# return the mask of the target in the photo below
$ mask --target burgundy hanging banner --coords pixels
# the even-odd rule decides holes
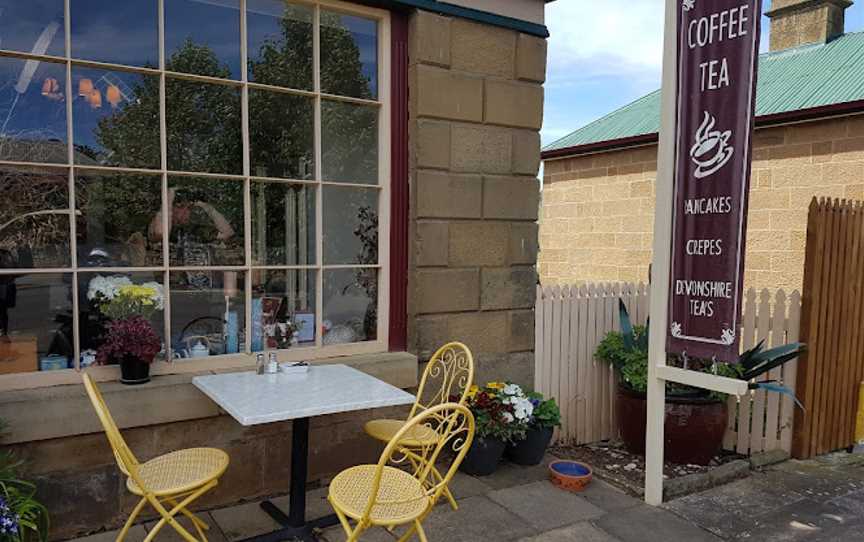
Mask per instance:
[[[674,188],[668,352],[693,358],[715,358],[721,361],[734,361],[738,356],[748,191],[749,187],[761,10],[761,0],[680,0],[678,43],[678,72],[676,142]]]

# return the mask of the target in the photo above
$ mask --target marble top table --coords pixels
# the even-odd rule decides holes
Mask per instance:
[[[305,517],[305,487],[308,471],[309,417],[383,407],[413,404],[414,396],[369,375],[345,365],[321,365],[310,367],[306,374],[281,373],[268,375],[259,375],[253,372],[229,373],[193,377],[193,384],[244,426],[293,420],[292,435],[291,476],[289,514],[285,514],[270,501],[261,502],[261,507],[283,527],[279,530],[249,539],[258,542],[272,542],[294,539],[315,541],[314,529],[327,527],[338,522],[334,515],[307,521]]]
[[[414,403],[414,396],[367,374],[345,365],[320,365],[310,367],[306,374],[293,374],[283,373],[264,375],[248,372],[207,375],[193,378],[193,384],[197,387],[244,426],[389,406],[407,405]]]

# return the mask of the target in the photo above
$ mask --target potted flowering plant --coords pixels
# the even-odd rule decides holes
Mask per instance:
[[[524,438],[509,445],[506,451],[506,455],[509,460],[520,465],[537,465],[541,463],[553,435],[554,428],[560,426],[560,410],[554,398],[545,399],[542,394],[535,392],[529,392],[525,394],[532,405],[533,409]]]
[[[119,364],[121,368],[121,382],[128,384],[140,384],[150,381],[150,365],[162,347],[161,341],[150,320],[154,312],[164,309],[164,295],[160,283],[152,282],[136,285],[127,277],[121,276],[107,277],[98,276],[91,280],[88,289],[88,298],[98,306],[103,315],[109,319],[102,344],[97,351],[96,362],[101,365]]]
[[[517,385],[503,382],[490,382],[481,388],[475,385],[469,390],[467,406],[475,417],[475,438],[460,468],[466,473],[479,476],[484,476],[494,473],[509,443],[524,438],[528,423],[534,407]]]
[[[35,498],[36,488],[33,483],[21,479],[17,472],[22,463],[14,460],[8,452],[0,452],[0,542],[18,542],[43,541],[47,540],[48,530],[48,513],[46,508]],[[5,425],[0,419],[0,433]]]

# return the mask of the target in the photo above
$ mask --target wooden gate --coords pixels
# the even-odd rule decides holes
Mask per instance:
[[[864,225],[864,202],[843,201],[814,198],[809,208],[801,320],[801,340],[808,345],[807,353],[800,358],[796,393],[806,409],[795,416],[792,455],[797,458],[805,458],[850,446],[854,443],[855,416],[858,406],[857,390],[864,375],[864,243],[861,236]]]

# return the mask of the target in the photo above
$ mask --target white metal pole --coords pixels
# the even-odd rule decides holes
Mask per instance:
[[[664,424],[665,414],[665,381],[658,369],[666,365],[666,335],[668,319],[668,301],[670,272],[675,145],[677,94],[677,19],[680,0],[666,0],[662,89],[661,126],[658,154],[658,169],[655,190],[656,195],[653,258],[651,275],[649,348],[647,398],[645,503],[656,506],[663,503]]]

